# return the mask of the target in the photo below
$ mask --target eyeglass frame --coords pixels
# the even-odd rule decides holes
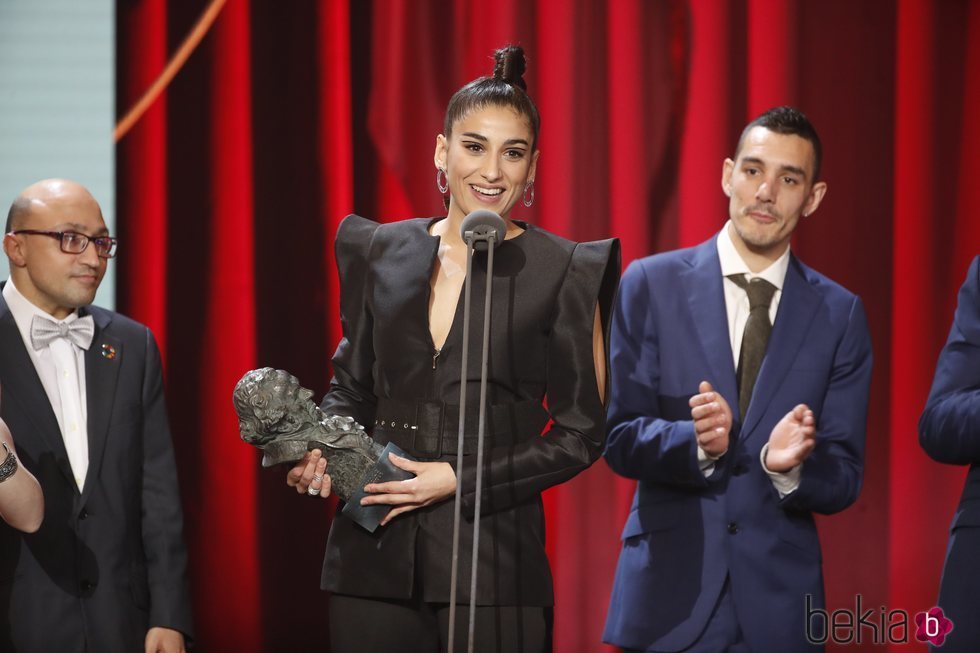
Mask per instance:
[[[89,236],[83,233],[72,231],[50,231],[26,229],[10,231],[8,235],[30,234],[37,235],[44,235],[58,239],[61,250],[64,253],[76,255],[84,253],[90,242],[101,241],[109,241],[109,245],[108,254],[100,253],[98,244],[96,242],[96,252],[99,257],[105,259],[110,259],[115,257],[118,239],[108,236]],[[79,251],[71,251],[66,249],[65,236],[82,237],[84,244]]]

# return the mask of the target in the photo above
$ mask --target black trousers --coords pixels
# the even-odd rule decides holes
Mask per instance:
[[[332,595],[329,602],[329,612],[331,653],[437,653],[448,650],[449,604],[428,604],[420,600],[401,601],[338,595]],[[549,607],[531,606],[476,606],[474,650],[479,653],[550,653],[552,649],[553,610]],[[456,612],[454,653],[466,653],[468,640],[469,605],[458,605]]]

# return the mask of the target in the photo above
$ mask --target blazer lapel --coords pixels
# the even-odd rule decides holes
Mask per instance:
[[[47,448],[54,453],[56,464],[72,487],[76,487],[63,439],[55,414],[12,314],[9,310],[4,299],[0,295],[0,380],[3,403],[17,402],[36,427],[36,432],[44,442]],[[19,439],[32,437],[31,434],[18,433],[14,436]]]
[[[798,351],[804,342],[820,303],[819,295],[810,285],[798,260],[791,255],[775,322],[747,412],[743,432],[755,427],[774,396],[781,387]]]
[[[106,333],[106,328],[111,321],[111,315],[103,311],[82,311],[93,315],[96,325],[96,332],[90,347],[85,354],[85,364],[89,453],[89,464],[82,497],[87,497],[95,483],[91,482],[99,476],[108,430],[116,393],[116,388],[123,351],[122,341]]]
[[[713,385],[714,389],[723,395],[730,405],[738,407],[737,386],[729,333],[722,277],[715,239],[713,238],[693,250],[692,268],[681,277],[698,337],[710,369],[704,371],[705,379]]]

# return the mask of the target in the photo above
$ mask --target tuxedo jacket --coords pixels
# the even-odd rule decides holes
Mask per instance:
[[[544,544],[544,516],[540,491],[572,477],[600,457],[605,433],[605,414],[596,381],[593,348],[593,323],[597,306],[609,317],[619,273],[618,242],[573,243],[527,224],[524,232],[495,249],[488,368],[485,474],[482,487],[477,602],[483,605],[552,605],[551,575]],[[321,406],[326,413],[348,415],[367,427],[378,443],[394,442],[417,459],[447,462],[455,467],[461,488],[464,518],[460,533],[458,602],[468,602],[475,500],[475,447],[480,398],[480,359],[487,267],[487,253],[474,255],[471,279],[472,310],[468,343],[467,406],[463,461],[456,458],[464,322],[462,295],[446,342],[436,350],[429,329],[428,312],[431,275],[441,240],[427,231],[435,219],[416,219],[380,224],[352,215],[341,223],[336,242],[344,336],[333,359],[335,379]],[[371,534],[338,512],[331,525],[321,585],[332,592],[370,597],[447,603],[450,599],[454,504],[452,498],[401,515]],[[554,424],[542,434],[550,418]]]
[[[716,238],[697,246],[634,261],[624,274],[613,322],[611,341],[612,394],[605,460],[617,473],[639,481],[625,527],[604,636],[605,641],[638,650],[679,651],[694,642],[707,624],[727,577],[744,639],[752,651],[810,651],[805,632],[805,597],[810,594],[813,606],[823,606],[821,554],[812,512],[828,514],[843,510],[857,499],[862,479],[867,404],[872,363],[868,328],[860,299],[791,256],[773,329],[743,424],[738,418],[738,393]],[[803,464],[799,488],[782,499],[760,463],[760,453],[776,423],[800,402],[812,408],[817,423],[816,447]],[[703,380],[710,382],[735,412],[728,450],[706,478],[699,467],[689,400]]]
[[[980,452],[980,256],[973,260],[958,296],[958,304],[948,339],[939,357],[931,390],[919,424],[920,444],[933,459],[947,464],[970,465],[959,505],[952,521],[949,544],[940,587],[939,605],[955,626],[940,650],[957,652],[980,650],[980,625],[975,618],[980,611],[980,595],[977,591],[980,580]]]
[[[39,479],[45,499],[45,517],[38,532],[26,535],[0,523],[0,650],[19,652],[141,652],[147,628],[155,625],[191,633],[191,614],[186,575],[187,555],[182,536],[182,516],[174,457],[165,406],[160,358],[153,336],[146,327],[118,314],[92,306],[79,311],[95,318],[95,337],[85,356],[89,464],[83,491],[77,489],[55,414],[7,304],[0,295],[0,411],[15,440],[20,460]]]

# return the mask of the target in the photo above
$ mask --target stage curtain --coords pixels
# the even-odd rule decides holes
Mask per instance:
[[[980,33],[980,8],[975,2],[938,5],[920,0],[902,0],[898,5],[896,35],[893,220],[891,383],[891,443],[889,497],[889,602],[898,605],[921,605],[935,599],[946,543],[945,537],[966,469],[935,464],[918,450],[915,424],[927,396],[937,355],[947,336],[958,290],[971,259],[980,251],[980,235],[974,213],[976,194],[970,176],[980,172],[975,156],[980,140],[969,102],[977,100],[980,77],[980,53],[976,40]]]
[[[801,223],[792,247],[803,260],[862,296],[869,317],[875,357],[864,490],[855,507],[820,521],[828,605],[852,609],[858,593],[866,606],[917,612],[935,604],[948,529],[964,470],[931,462],[918,447],[916,426],[968,263],[980,249],[980,226],[974,214],[980,128],[970,109],[980,103],[980,3],[963,0],[850,1],[712,0],[502,0],[490,6],[459,0],[228,1],[213,28],[164,95],[118,145],[119,306],[153,328],[164,351],[169,403],[185,508],[199,648],[208,651],[328,650],[327,596],[318,590],[322,556],[334,504],[298,496],[285,485],[283,470],[261,470],[257,454],[239,441],[230,396],[237,378],[258,365],[286,368],[319,396],[326,391],[339,330],[333,239],[338,222],[351,211],[385,222],[443,212],[431,157],[449,96],[466,81],[491,70],[491,50],[510,41],[524,45],[529,57],[528,86],[543,115],[535,206],[513,214],[576,241],[618,236],[627,262],[650,253],[696,244],[716,233],[728,215],[719,177],[745,123],[767,107],[791,102],[808,113],[823,137],[828,195],[819,211]],[[599,464],[546,494],[548,541],[556,583],[555,650],[572,653],[611,650],[599,642],[624,520],[634,486]],[[152,81],[208,3],[201,0],[119,0],[117,16],[120,116]]]

